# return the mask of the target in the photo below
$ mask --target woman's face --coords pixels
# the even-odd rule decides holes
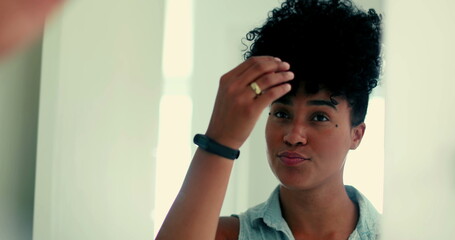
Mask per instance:
[[[274,173],[283,185],[288,188],[301,190],[310,189],[328,184],[342,184],[344,163],[348,151],[357,147],[362,139],[365,128],[365,123],[355,127],[351,127],[350,114],[350,108],[346,100],[340,97],[333,97],[338,104],[333,104],[327,91],[322,90],[313,95],[307,95],[300,91],[295,96],[281,99],[271,104],[266,129],[266,137],[269,163]]]

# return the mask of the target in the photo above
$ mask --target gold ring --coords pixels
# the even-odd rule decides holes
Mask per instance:
[[[252,82],[250,85],[251,88],[256,95],[260,95],[262,92],[261,88],[260,88],[256,82]]]

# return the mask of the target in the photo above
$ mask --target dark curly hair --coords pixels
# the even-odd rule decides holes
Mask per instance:
[[[377,14],[373,8],[366,12],[358,8],[349,0],[286,0],[280,7],[271,11],[264,25],[247,33],[246,40],[253,42],[244,54],[245,59],[253,56],[268,55],[277,57],[289,63],[295,75],[295,80],[291,81],[292,90],[289,94],[295,94],[302,83],[307,94],[314,94],[321,90],[327,90],[331,95],[344,97],[348,102],[351,108],[351,126],[356,126],[364,121],[367,110],[369,95],[374,87],[376,87],[381,69],[381,22],[382,16]]]

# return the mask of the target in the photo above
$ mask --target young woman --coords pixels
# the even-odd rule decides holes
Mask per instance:
[[[377,83],[380,67],[380,18],[373,9],[366,12],[360,10],[349,1],[288,0],[272,11],[264,25],[247,33],[247,39],[254,42],[245,56],[247,60],[229,72],[222,76],[211,120],[206,133],[195,137],[195,143],[199,145],[183,185],[156,239],[377,239],[379,215],[369,201],[354,188],[343,184],[343,169],[348,151],[359,146],[365,131],[365,119],[369,95]],[[239,149],[248,137],[262,111],[268,107],[269,115],[265,131],[269,165],[281,183],[267,201],[240,214],[229,217],[219,217],[231,170]]]

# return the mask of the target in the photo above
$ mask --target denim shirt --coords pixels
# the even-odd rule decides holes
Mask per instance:
[[[267,201],[254,207],[239,215],[232,215],[239,218],[240,224],[239,240],[254,239],[271,239],[294,240],[294,237],[281,212],[279,196],[279,186],[273,192]],[[379,239],[379,227],[380,215],[369,201],[358,190],[351,186],[345,186],[347,192],[350,199],[358,205],[359,209],[359,218],[355,229],[351,234],[348,240],[374,240]]]

